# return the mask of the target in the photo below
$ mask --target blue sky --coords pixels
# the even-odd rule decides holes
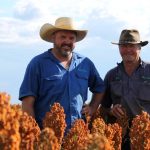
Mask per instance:
[[[81,29],[87,29],[88,33],[87,37],[82,41],[76,44],[75,51],[80,53],[90,58],[95,64],[102,78],[103,78],[108,70],[115,66],[118,61],[119,63],[121,59],[116,45],[111,44],[111,41],[118,41],[122,29],[129,28],[135,28],[139,30],[141,34],[141,40],[150,40],[150,7],[149,0],[144,0],[144,2],[140,0],[128,0],[125,1],[115,0],[56,0],[6,0],[0,3],[0,92],[6,92],[11,95],[11,104],[19,103],[18,96],[19,88],[23,78],[26,67],[29,62],[34,56],[39,54],[45,51],[53,45],[41,40],[39,36],[39,31],[41,26],[45,23],[49,23],[54,24],[56,18],[63,16],[71,17],[76,21],[76,25]],[[141,55],[142,59],[146,61],[150,61],[150,44],[142,48]],[[90,100],[90,94],[89,97]]]

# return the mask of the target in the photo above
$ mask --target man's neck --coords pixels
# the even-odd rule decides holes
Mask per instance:
[[[61,62],[65,61],[69,61],[72,57],[72,53],[69,54],[71,55],[65,56],[64,56],[57,52],[57,50],[53,49],[51,51],[54,56]]]
[[[53,49],[52,48],[52,53],[61,63],[64,67],[64,68],[68,69],[70,65],[72,58],[72,52],[70,55],[66,56],[66,57],[61,55],[58,53]]]
[[[123,62],[124,66],[126,72],[129,76],[132,75],[132,74],[138,67],[140,63],[140,61],[136,61],[138,62],[125,63],[124,64]]]

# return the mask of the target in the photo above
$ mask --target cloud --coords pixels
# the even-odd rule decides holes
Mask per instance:
[[[103,6],[103,11],[108,15],[105,15],[113,18],[118,22],[122,22],[122,29],[127,28],[136,28],[141,31],[142,35],[145,37],[150,39],[149,36],[150,32],[150,8],[149,10],[150,4],[148,0],[144,0],[144,2],[140,0],[133,1],[129,0],[123,1],[111,0],[110,2],[106,1],[107,5],[106,4],[104,8]]]
[[[40,41],[39,34],[39,30],[42,25],[47,22],[54,24],[56,18],[62,16],[69,16],[73,18],[76,22],[77,26],[82,27],[80,28],[88,27],[90,36],[101,36],[107,39],[109,33],[113,34],[113,30],[119,34],[123,28],[136,28],[140,30],[142,37],[146,39],[150,39],[150,15],[149,5],[150,5],[148,0],[142,1],[138,0],[134,1],[128,0],[124,1],[112,0],[92,0],[94,1],[88,0],[71,0],[73,1],[67,0],[55,0],[57,1],[49,0],[17,0],[13,7],[12,17],[3,18],[5,17],[0,17],[0,24],[1,28],[0,43],[13,43],[18,42],[24,44],[28,44],[37,43]],[[118,24],[118,28],[113,29],[115,24]]]
[[[80,53],[90,58],[95,64],[103,78],[105,73],[111,68],[117,64],[115,63],[121,59],[118,51],[118,47],[111,44],[110,41],[118,41],[120,33],[123,28],[138,28],[141,34],[142,40],[150,40],[150,7],[149,0],[143,0],[145,1],[138,0],[134,1],[128,0],[124,1],[118,0],[14,0],[10,0],[12,3],[6,6],[1,5],[0,10],[0,49],[2,50],[0,63],[2,71],[0,81],[1,88],[0,89],[1,91],[5,90],[12,95],[13,102],[18,103],[17,98],[18,100],[18,90],[22,80],[26,66],[32,57],[41,53],[45,50],[52,46],[50,43],[42,41],[39,36],[39,31],[41,26],[45,23],[55,23],[55,19],[61,16],[67,16],[71,17],[76,21],[76,25],[80,28],[89,30],[87,37],[81,42],[77,43],[76,50]],[[141,51],[143,60],[149,60],[149,46],[147,46]]]
[[[36,43],[40,41],[39,33],[39,29],[41,25],[41,23],[37,21],[35,23],[33,20],[30,22],[26,20],[22,20],[14,18],[6,17],[0,17],[0,35],[0,42],[1,44],[8,43],[13,44],[18,43],[27,44],[31,44]]]
[[[0,10],[0,15],[2,15],[4,11],[1,9]]]
[[[17,8],[14,10],[14,15],[15,17],[20,19],[23,20],[28,20],[28,21],[33,19],[37,19],[40,14],[37,7],[36,7],[30,3],[26,3],[26,5],[22,6],[15,7]]]

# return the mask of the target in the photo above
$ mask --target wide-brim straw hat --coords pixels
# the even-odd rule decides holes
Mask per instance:
[[[74,23],[72,19],[68,17],[62,17],[58,18],[55,22],[55,25],[54,25],[47,23],[42,26],[40,30],[40,37],[44,40],[50,42],[54,43],[53,42],[53,41],[52,37],[53,33],[57,31],[64,30],[72,31],[76,32],[76,42],[81,41],[86,35],[87,34],[87,30],[80,30],[76,28]]]
[[[139,45],[144,46],[148,44],[148,41],[142,41],[140,40],[140,36],[139,31],[135,29],[130,29],[132,30],[128,29],[125,29],[124,31],[123,29],[120,35],[120,38],[118,43],[116,42],[112,42],[112,44],[122,45],[123,44],[141,44]]]

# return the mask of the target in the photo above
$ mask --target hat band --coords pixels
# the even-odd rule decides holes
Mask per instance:
[[[123,44],[128,43],[141,43],[141,41],[134,41],[127,40],[123,41],[119,41],[120,44],[122,44],[125,43]]]

